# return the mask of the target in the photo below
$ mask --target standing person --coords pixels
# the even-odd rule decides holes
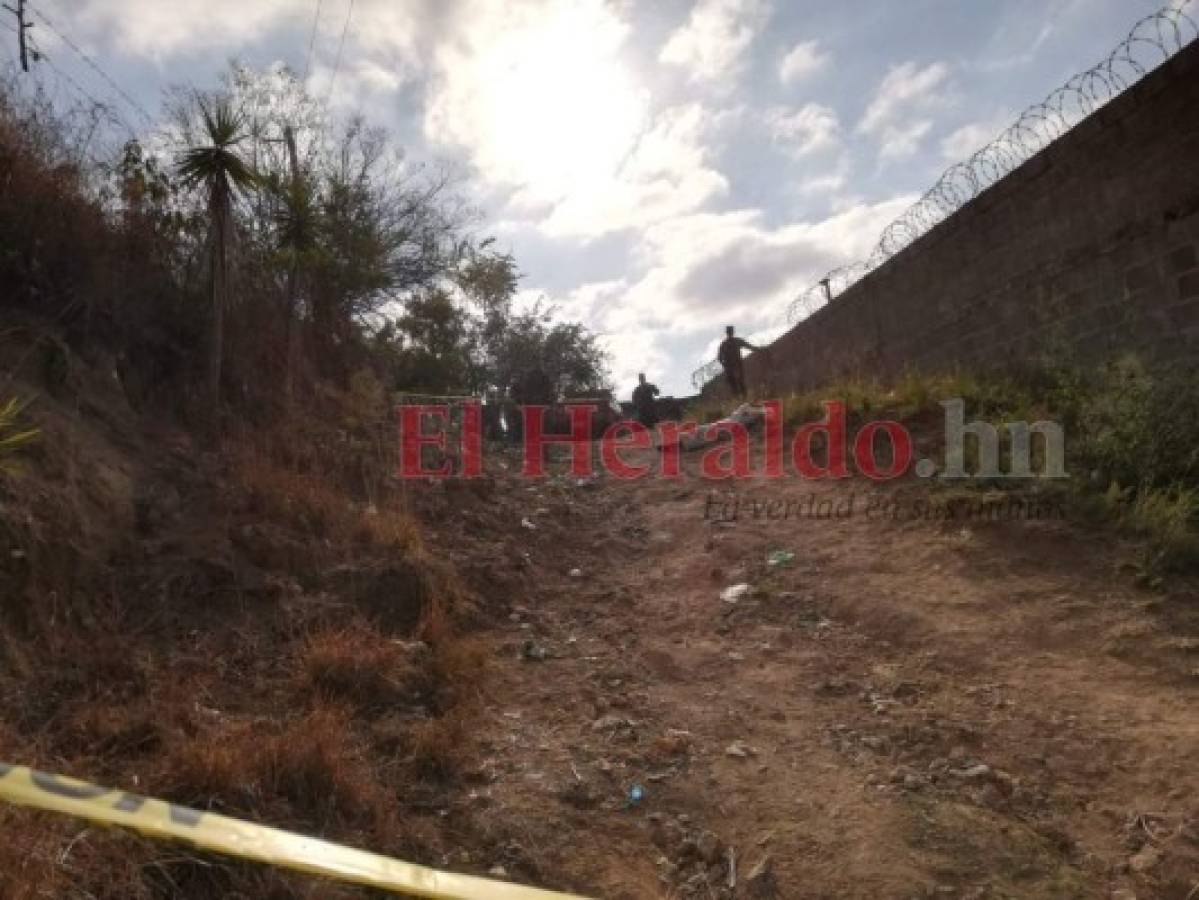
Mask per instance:
[[[660,393],[659,387],[647,381],[645,374],[641,373],[638,377],[639,383],[632,393],[632,402],[639,422],[647,428],[652,428],[658,423],[658,418],[655,399]]]
[[[755,351],[759,348],[734,335],[734,326],[726,326],[726,337],[720,344],[717,357],[724,371],[724,374],[731,391],[736,398],[745,399],[747,392],[745,382],[744,369],[741,353],[742,349]]]
[[[535,363],[524,371],[513,386],[511,392],[514,403],[506,413],[506,419],[510,412],[511,417],[508,421],[509,435],[514,442],[519,442],[523,436],[523,411],[525,406],[539,406],[548,407],[546,421],[552,422],[554,411],[552,407],[557,398],[554,383],[539,363]]]

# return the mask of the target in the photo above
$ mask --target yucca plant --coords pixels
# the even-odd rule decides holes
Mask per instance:
[[[197,102],[203,126],[203,142],[182,151],[176,169],[184,186],[189,189],[201,189],[206,193],[210,224],[210,268],[212,299],[207,366],[207,387],[212,411],[219,405],[223,358],[225,313],[227,308],[228,258],[233,229],[233,211],[236,194],[251,190],[260,181],[253,168],[238,152],[237,148],[248,136],[244,117],[225,99],[210,101],[198,97]]]
[[[13,397],[6,401],[0,403],[0,472],[11,472],[15,467],[13,459],[19,450],[33,441],[39,436],[40,431],[36,428],[21,430],[18,425],[18,419],[25,405]]]

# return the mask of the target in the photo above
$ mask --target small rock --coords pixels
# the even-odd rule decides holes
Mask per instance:
[[[951,770],[951,774],[956,777],[969,780],[977,780],[991,777],[992,773],[992,769],[988,766],[984,764],[979,764],[968,768],[959,770]]]
[[[731,757],[745,759],[755,752],[743,741],[734,741],[725,750],[726,755]]]
[[[1146,845],[1142,850],[1129,859],[1129,866],[1132,871],[1139,873],[1147,872],[1156,867],[1161,860],[1162,854],[1158,848],[1152,845]]]
[[[1015,792],[1019,783],[1017,779],[1009,773],[999,770],[994,770],[994,776],[995,782],[1002,793],[1006,796],[1011,797]]]
[[[696,840],[696,849],[701,859],[705,862],[709,864],[715,863],[719,860],[721,852],[721,847],[719,839],[713,831],[705,830],[700,834]]]
[[[631,726],[633,723],[625,717],[613,714],[607,714],[595,720],[591,726],[593,731],[602,731],[627,726]]]
[[[751,587],[748,583],[740,583],[731,586],[722,591],[719,598],[726,603],[735,604],[742,598],[749,594]]]
[[[530,640],[524,643],[522,651],[522,655],[524,659],[532,661],[544,661],[550,658],[551,654],[549,649]]]
[[[568,781],[559,792],[559,799],[579,809],[590,809],[596,807],[602,798],[599,792],[588,783],[577,776],[574,781]]]
[[[664,851],[674,852],[684,839],[684,835],[680,826],[673,820],[666,818],[659,814],[650,814],[650,837],[655,846]]]
[[[685,862],[690,859],[698,856],[698,850],[696,840],[691,837],[685,837],[680,843],[678,849],[678,856],[681,861]]]
[[[501,865],[494,865],[489,871],[489,875],[496,878],[502,878],[506,879],[508,876],[506,869]]]
[[[835,695],[845,695],[853,692],[855,686],[852,682],[839,678],[824,680],[817,687],[817,692],[822,694]]]
[[[583,571],[579,568],[572,568],[569,573],[569,577],[576,579],[583,577]]]

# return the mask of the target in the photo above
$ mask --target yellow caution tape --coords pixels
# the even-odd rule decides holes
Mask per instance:
[[[98,786],[71,778],[0,763],[0,801],[57,812],[100,823],[134,829],[151,838],[180,840],[208,850],[401,894],[450,900],[585,900],[576,896],[475,877],[444,872],[269,827]]]

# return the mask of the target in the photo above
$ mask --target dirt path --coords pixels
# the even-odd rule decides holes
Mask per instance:
[[[534,529],[518,525],[507,558],[495,563],[498,593],[512,597],[501,570],[520,570],[528,592],[503,623],[478,766],[465,805],[500,853],[496,860],[452,860],[611,898],[680,897],[1199,897],[1199,673],[1193,596],[1142,593],[1117,567],[1123,551],[1109,537],[1066,522],[891,521],[866,512],[882,496],[868,485],[752,482],[736,487],[744,502],[736,522],[705,521],[709,484],[695,477],[580,487],[571,480],[512,488]],[[755,519],[751,499],[805,502],[812,494],[842,507],[852,498],[856,515],[846,518]],[[744,581],[754,590],[734,604],[720,600],[721,589]],[[767,566],[767,553],[781,549],[796,553],[790,565]],[[640,803],[626,799],[634,783],[645,789]],[[924,496],[907,487],[905,505]]]

